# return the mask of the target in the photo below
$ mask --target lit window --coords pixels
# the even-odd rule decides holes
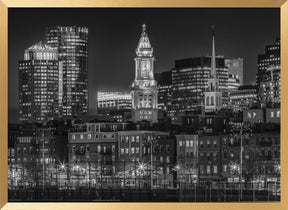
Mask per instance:
[[[193,147],[193,140],[190,140],[190,146]]]
[[[211,165],[207,165],[207,174],[210,174],[211,173],[210,166]]]
[[[274,118],[274,112],[272,110],[271,114],[271,118]]]
[[[215,164],[213,168],[213,173],[216,174],[217,174],[218,170],[218,168]]]

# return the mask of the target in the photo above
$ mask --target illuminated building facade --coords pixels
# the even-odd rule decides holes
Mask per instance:
[[[146,32],[146,26],[145,23],[142,27],[142,33],[138,45],[136,49],[136,53],[137,57],[135,59],[135,79],[132,85],[132,120],[135,122],[145,120],[153,122],[157,122],[158,114],[157,106],[158,104],[158,98],[157,83],[154,79],[153,68],[154,70],[154,62],[155,58],[153,56],[153,49],[150,43],[148,36]]]
[[[88,111],[88,30],[86,27],[66,26],[57,26],[53,27],[46,27],[46,42],[53,47],[57,48],[59,61],[63,61],[63,116],[77,116],[86,115]]]
[[[158,109],[163,110],[164,110],[166,113],[169,108],[171,104],[171,98],[172,80],[172,71],[168,71],[156,74],[155,73],[155,78],[157,82],[158,86]]]
[[[199,148],[198,141],[198,135],[176,135],[176,142],[177,160],[177,164],[174,170],[176,171],[177,175],[177,179],[179,180],[180,184],[182,183],[186,183],[189,181],[196,182],[198,179],[199,170],[198,169],[198,146]]]
[[[225,59],[225,65],[227,66],[228,70],[228,91],[230,92],[234,90],[236,90],[241,86],[243,85],[243,58],[229,58]]]
[[[230,92],[229,100],[230,100],[231,107],[234,111],[238,111],[248,109],[257,103],[257,87],[252,85],[247,85],[245,86],[240,86],[237,90]]]
[[[260,83],[262,82],[264,78],[263,78],[266,73],[266,69],[270,66],[273,65],[277,66],[280,65],[280,40],[281,39],[277,38],[274,44],[266,46],[265,49],[265,54],[259,54],[258,57],[258,62],[257,67],[258,65],[258,70],[256,79],[257,83],[257,88],[260,89]]]
[[[274,107],[280,107],[281,97],[281,80],[280,69],[280,65],[273,65],[268,67],[265,71],[265,74],[263,74],[262,81],[260,82],[259,95],[259,99],[262,106],[262,107],[266,107],[266,106],[271,108]]]
[[[204,94],[204,100],[205,112],[213,112],[217,111],[222,108],[222,93],[219,88],[219,74],[217,74],[216,69],[215,47],[215,41],[214,28],[212,28],[212,34],[213,32],[212,39],[212,49],[211,64],[211,68],[210,73],[208,77],[208,86],[205,91]]]
[[[110,111],[115,110],[130,110],[132,106],[132,102],[131,93],[127,92],[98,92],[97,94],[97,98],[98,114],[109,114]]]
[[[172,80],[171,101],[171,105],[168,111],[169,116],[172,117],[172,120],[177,118],[177,116],[181,116],[190,113],[199,113],[199,108],[203,107],[204,99],[204,93],[208,87],[208,80],[211,70],[211,57],[195,57],[191,58],[176,60],[174,69],[172,69]],[[228,102],[228,70],[225,64],[225,58],[223,57],[215,56],[215,71],[218,76],[219,84],[219,89],[222,93],[222,103],[225,104]]]
[[[27,49],[24,54],[24,60],[19,62],[19,93],[20,121],[25,122],[32,122],[36,121],[41,122],[47,121],[55,119],[61,115],[63,90],[62,87],[63,76],[62,71],[62,62],[58,62],[57,50],[48,45],[47,45],[40,41]]]

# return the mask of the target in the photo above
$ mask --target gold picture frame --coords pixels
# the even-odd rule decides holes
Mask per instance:
[[[288,136],[288,130],[285,129],[288,124],[288,109],[285,109],[288,104],[288,75],[288,0],[156,0],[108,0],[43,0],[39,1],[35,0],[0,0],[0,111],[0,164],[1,168],[0,173],[0,209],[6,210],[11,209],[15,210],[20,209],[34,210],[45,209],[100,209],[104,210],[129,209],[137,209],[141,210],[154,209],[162,210],[173,209],[235,209],[242,209],[251,210],[259,209],[263,210],[274,209],[288,209],[288,152],[283,150],[288,147],[286,139]],[[281,9],[281,58],[282,102],[281,111],[282,115],[281,120],[281,193],[281,202],[273,203],[66,203],[41,203],[37,202],[31,203],[8,203],[8,163],[7,159],[8,137],[8,9],[13,7],[172,7],[227,7],[256,7],[263,8],[272,7]]]

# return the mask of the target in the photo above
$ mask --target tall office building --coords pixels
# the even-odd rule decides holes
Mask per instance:
[[[23,61],[19,61],[19,95],[20,121],[25,122],[32,122],[37,121],[42,122],[52,120],[60,116],[61,116],[62,100],[62,62],[58,62],[57,50],[47,45],[40,41],[25,50]]]
[[[88,112],[88,28],[84,27],[68,26],[57,26],[53,27],[46,27],[46,42],[53,47],[57,48],[59,61],[63,61],[63,116],[69,116],[67,117],[86,115]]]
[[[225,65],[227,66],[228,70],[228,91],[230,92],[236,90],[241,86],[243,86],[243,58],[226,58],[225,61]]]
[[[164,72],[158,73],[154,75],[158,85],[157,84],[158,90],[158,109],[163,110],[164,110],[166,113],[169,108],[171,104],[171,98],[172,80],[172,71],[168,71]]]
[[[260,87],[260,83],[264,81],[266,79],[262,77],[266,74],[266,70],[269,66],[276,65],[274,66],[280,65],[280,40],[281,39],[277,38],[274,44],[266,46],[265,49],[265,53],[263,54],[259,54],[258,57],[258,70],[256,79],[257,83],[258,91]]]
[[[191,58],[177,60],[175,62],[175,66],[172,70],[172,82],[171,101],[171,105],[168,111],[169,116],[175,119],[179,116],[184,115],[188,113],[198,113],[204,105],[204,93],[207,88],[208,78],[210,74],[211,68],[211,57],[195,57]],[[225,64],[225,57],[215,57],[216,73],[218,74],[219,84],[219,89],[222,93],[222,100],[223,104],[228,103],[228,70]]]
[[[272,65],[268,67],[267,68],[264,75],[263,73],[262,81],[260,82],[259,95],[259,100],[262,107],[277,108],[281,107],[280,106],[281,100],[281,82],[280,65]]]
[[[135,79],[132,85],[132,118],[134,122],[145,120],[153,122],[157,122],[158,112],[157,108],[158,102],[158,98],[157,83],[154,79],[153,68],[154,70],[154,62],[155,58],[153,56],[153,49],[150,43],[148,36],[146,32],[146,26],[144,23],[142,27],[142,33],[138,45],[136,49],[136,53],[137,57],[135,59]]]

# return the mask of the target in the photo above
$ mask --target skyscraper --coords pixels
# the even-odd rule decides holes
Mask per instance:
[[[142,26],[142,33],[138,45],[136,49],[136,53],[137,57],[135,59],[135,79],[132,85],[132,120],[135,122],[145,120],[153,122],[157,122],[158,112],[157,108],[158,100],[157,82],[154,80],[154,76],[153,72],[154,64],[153,49],[151,46],[148,36],[146,32],[146,26],[144,23]]]
[[[272,65],[268,67],[267,67],[260,83],[259,94],[259,100],[262,107],[277,108],[281,107],[280,106],[281,98],[281,82],[280,65]]]
[[[172,71],[166,71],[164,72],[158,73],[154,75],[158,85],[157,84],[158,90],[158,109],[160,109],[166,112],[171,104],[171,98],[172,80]]]
[[[219,74],[217,74],[216,69],[215,47],[215,40],[214,27],[212,27],[212,49],[211,64],[211,68],[210,73],[208,79],[208,84],[207,82],[208,87],[207,87],[205,92],[204,93],[204,100],[205,112],[217,111],[222,108],[222,93],[219,89]]]
[[[243,58],[226,58],[225,61],[225,65],[227,66],[228,70],[228,91],[230,92],[236,90],[241,86],[243,86]]]
[[[53,47],[57,48],[59,61],[63,61],[63,116],[69,116],[67,117],[86,115],[88,111],[88,28],[84,27],[68,26],[57,26],[53,27],[46,27],[46,42]]]
[[[20,121],[25,122],[32,122],[37,121],[42,122],[54,119],[61,116],[62,100],[62,62],[58,62],[57,50],[47,45],[40,41],[25,50],[23,61],[19,61],[19,95]]]
[[[277,38],[274,44],[266,46],[265,49],[265,53],[263,54],[259,54],[258,57],[258,70],[256,79],[257,83],[258,91],[260,87],[260,83],[264,81],[266,79],[262,77],[266,74],[266,70],[269,66],[276,65],[274,66],[280,65],[280,40],[281,39]]]

